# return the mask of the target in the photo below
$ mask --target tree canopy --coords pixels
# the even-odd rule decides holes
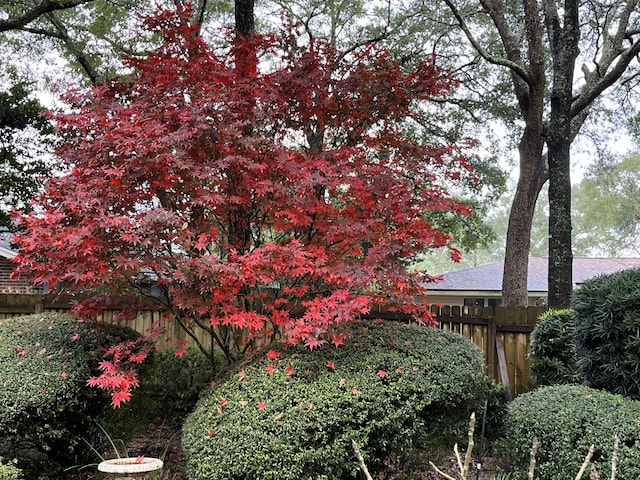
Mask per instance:
[[[613,256],[640,255],[640,172],[640,157],[637,153],[624,158],[620,163],[598,163],[588,170],[584,178],[577,186],[575,190],[574,216],[577,233],[575,243],[577,254],[604,255]]]
[[[9,80],[13,83],[4,91],[0,91],[0,231],[12,231],[15,227],[9,216],[9,209],[15,207],[28,208],[29,201],[36,195],[50,169],[45,157],[47,150],[51,147],[53,128],[51,124],[43,115],[43,107],[32,97],[29,83],[12,76]]]
[[[205,43],[190,20],[189,9],[161,9],[146,19],[147,28],[161,37],[161,45],[146,56],[124,59],[132,74],[86,91],[73,91],[65,97],[71,108],[54,116],[64,141],[56,156],[67,172],[50,180],[36,203],[38,214],[22,216],[18,272],[33,275],[33,279],[81,296],[76,312],[92,315],[124,296],[151,301],[190,332],[197,326],[206,330],[230,358],[255,335],[273,335],[314,347],[328,341],[339,345],[348,333],[349,324],[377,305],[403,311],[426,323],[431,317],[425,295],[429,276],[407,271],[406,264],[418,252],[446,246],[450,235],[431,226],[424,215],[426,211],[469,213],[469,207],[449,196],[446,188],[474,178],[473,169],[456,144],[428,143],[405,133],[416,102],[447,94],[454,81],[429,58],[407,73],[382,50],[368,45],[346,55],[323,41],[300,42],[294,33],[263,37],[249,35],[234,39],[228,52],[216,53]],[[257,59],[246,50],[269,56],[270,65],[241,65]]]

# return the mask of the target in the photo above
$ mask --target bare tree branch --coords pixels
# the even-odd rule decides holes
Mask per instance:
[[[598,76],[598,68],[595,73],[584,75],[587,79],[587,84],[581,93],[575,99],[572,106],[572,117],[578,115],[582,110],[586,108],[603,92],[619,80],[635,57],[640,54],[640,40],[635,40],[637,41],[626,49],[612,61],[613,65],[603,76]],[[582,68],[584,73],[590,72],[586,68]]]
[[[19,29],[27,25],[27,24],[43,15],[57,11],[76,7],[83,4],[91,2],[95,0],[42,0],[40,3],[16,17],[3,20],[0,20],[0,32]]]
[[[529,74],[522,66],[516,62],[503,58],[493,56],[485,49],[480,44],[475,38],[468,27],[464,18],[460,12],[451,0],[444,0],[447,5],[457,20],[459,25],[474,48],[480,55],[483,59],[492,64],[506,67],[510,69],[525,82],[529,83]]]
[[[94,67],[85,53],[74,41],[69,34],[64,24],[57,17],[54,12],[46,13],[46,16],[59,33],[71,55],[73,55],[80,64],[92,83],[97,84],[99,79],[98,75]]]

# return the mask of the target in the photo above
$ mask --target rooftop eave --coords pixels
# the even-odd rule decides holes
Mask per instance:
[[[1,256],[8,259],[13,259],[17,254],[18,253],[8,248],[4,247],[0,245],[0,256]]]

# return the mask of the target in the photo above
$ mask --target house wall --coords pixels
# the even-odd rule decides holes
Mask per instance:
[[[0,294],[19,294],[38,293],[30,284],[29,280],[24,278],[12,279],[10,277],[11,273],[15,267],[15,264],[8,259],[0,256]]]
[[[486,294],[489,292],[459,292],[448,294],[433,290],[435,291],[428,291],[426,298],[433,304],[438,304],[455,306],[474,305],[474,300],[480,300],[484,303],[481,305],[476,304],[476,306],[482,306],[487,307],[495,304],[500,305],[501,297],[500,295],[496,295]],[[544,298],[544,295],[538,294],[530,294],[528,300],[528,306],[536,306],[541,298]]]

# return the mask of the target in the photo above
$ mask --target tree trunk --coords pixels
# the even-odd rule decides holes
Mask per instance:
[[[542,129],[542,119],[540,115],[537,125],[527,126],[519,146],[520,164],[520,174],[510,213],[506,242],[502,291],[502,306],[528,306],[528,261],[530,245],[530,234],[537,198],[546,177],[542,154],[543,144],[542,136],[537,131]]]
[[[512,72],[514,87],[525,124],[524,131],[519,144],[519,178],[510,214],[506,243],[502,290],[502,302],[504,306],[528,306],[528,263],[531,227],[538,195],[546,179],[543,157],[545,88],[546,81],[542,23],[538,4],[532,0],[524,0],[526,46],[529,66],[525,73]],[[517,43],[514,36],[504,33],[503,39],[507,53]],[[498,26],[504,23],[504,10],[493,12],[492,17]],[[514,62],[520,60],[515,49],[509,56]],[[504,6],[499,1],[490,5],[498,4]]]
[[[579,31],[578,20],[578,8],[576,0],[566,0],[564,8],[564,21],[561,27],[555,8],[551,7],[546,11],[547,25],[553,62],[553,84],[551,93],[549,130],[547,136],[549,171],[549,250],[548,273],[548,305],[553,308],[569,308],[572,286],[572,267],[573,259],[571,233],[572,229],[571,210],[570,151],[572,141],[571,122],[571,113],[575,62],[578,52]]]
[[[235,27],[238,33],[243,36],[247,36],[251,34],[255,31],[254,8],[254,0],[235,0]]]

